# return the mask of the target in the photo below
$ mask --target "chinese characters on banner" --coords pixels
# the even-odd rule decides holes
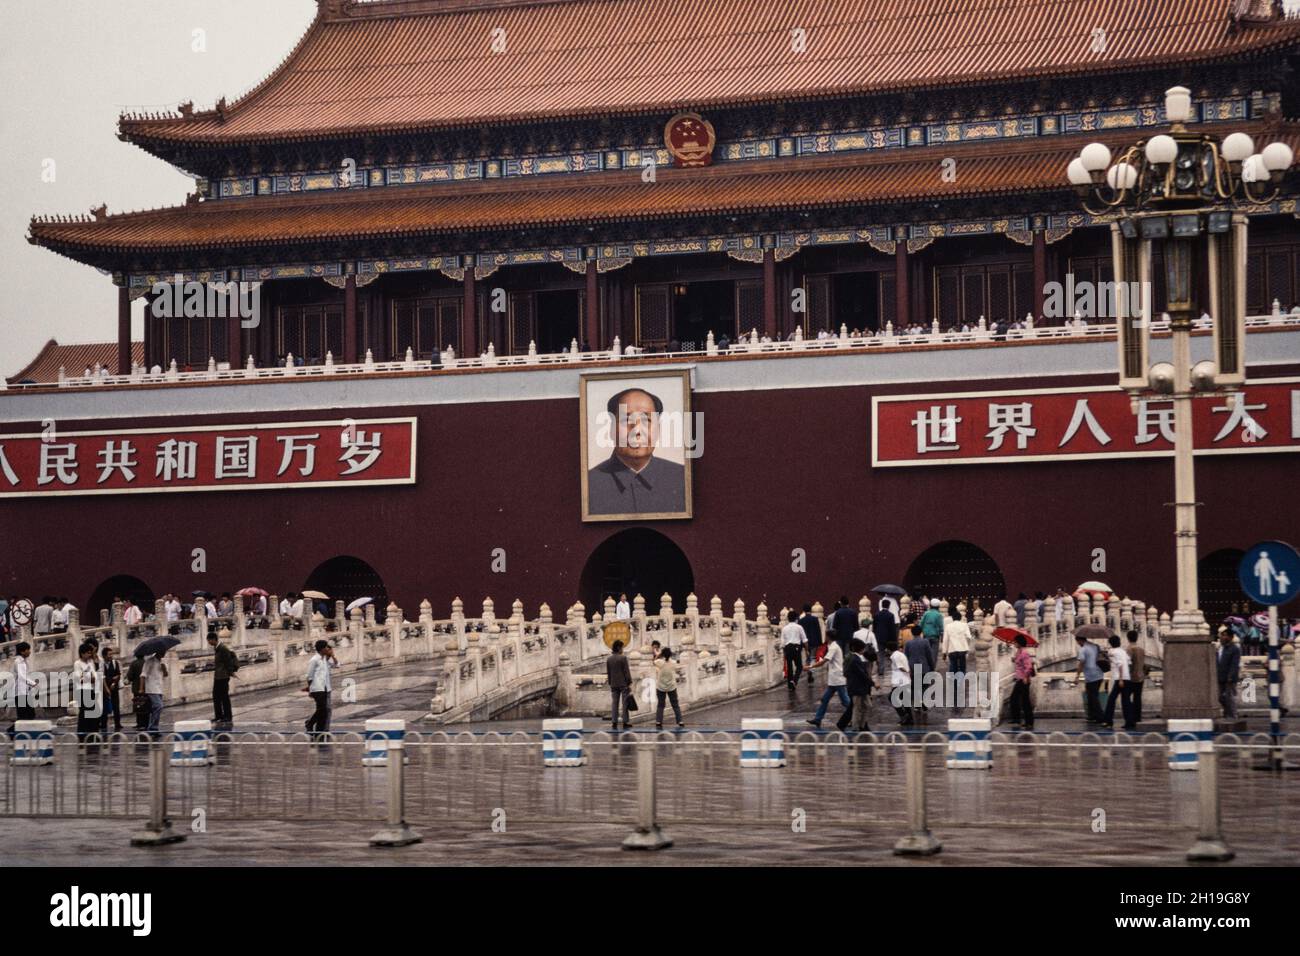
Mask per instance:
[[[0,497],[226,490],[401,484],[415,483],[416,419],[415,418],[181,427],[0,435]]]
[[[1128,394],[1114,387],[875,397],[873,401],[872,462],[874,467],[988,463],[1002,460],[1049,461],[1173,454],[1174,442],[1173,401],[1155,397],[1140,399],[1135,407]],[[1238,395],[1197,397],[1193,402],[1193,437],[1197,454],[1300,451],[1300,378],[1251,381]]]

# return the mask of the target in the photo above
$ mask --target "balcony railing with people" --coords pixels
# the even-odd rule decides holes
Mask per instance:
[[[632,345],[624,347],[617,336],[609,349],[583,351],[575,338],[569,349],[555,353],[539,353],[532,342],[526,354],[498,356],[492,343],[480,356],[457,356],[451,348],[430,358],[417,358],[410,348],[402,360],[376,362],[368,349],[364,361],[352,364],[338,363],[329,351],[321,364],[301,364],[290,354],[283,364],[259,368],[251,355],[242,368],[210,358],[204,370],[180,371],[174,359],[167,368],[136,366],[129,375],[111,375],[106,368],[94,368],[81,375],[69,375],[61,368],[57,383],[22,383],[8,385],[9,390],[257,381],[318,380],[347,376],[532,368],[552,368],[644,360],[696,360],[703,358],[803,355],[815,353],[871,352],[900,349],[1000,345],[1017,343],[1087,341],[1115,335],[1114,322],[1091,322],[1079,316],[1060,325],[1037,325],[1030,315],[1015,323],[987,323],[982,315],[975,325],[943,329],[936,318],[929,327],[894,328],[892,321],[878,332],[851,330],[842,324],[837,333],[826,331],[815,337],[805,337],[800,327],[786,339],[772,339],[752,329],[733,342],[712,336],[692,349],[651,351]],[[1246,317],[1247,330],[1300,329],[1300,305],[1286,313],[1275,299],[1272,313]],[[1158,335],[1169,331],[1167,315],[1151,322],[1151,331]],[[1206,316],[1194,323],[1194,328],[1210,334],[1211,321]]]

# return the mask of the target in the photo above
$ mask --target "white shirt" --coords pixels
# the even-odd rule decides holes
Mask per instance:
[[[28,676],[28,662],[26,657],[16,655],[13,670],[14,676],[15,692],[20,693],[26,688],[31,688],[36,686],[37,682]]]
[[[616,606],[616,619],[621,620],[629,620],[631,616],[631,609],[628,601],[619,601]]]
[[[142,619],[142,613],[137,605],[131,605],[124,611],[124,622],[128,625],[138,625]]]
[[[327,661],[321,654],[315,653],[309,663],[307,673],[307,683],[311,692],[328,692],[332,691],[331,668],[338,665],[333,661]]]
[[[164,667],[163,662],[152,656],[146,659],[143,668],[144,692],[148,695],[163,695],[163,688]]]
[[[1113,647],[1108,649],[1111,662],[1111,670],[1110,675],[1112,680],[1121,680],[1126,681],[1130,680],[1131,660],[1126,649]]]
[[[74,662],[73,673],[74,686],[79,689],[96,688],[99,676],[94,662],[87,662],[79,658]]]
[[[54,609],[49,605],[43,603],[35,608],[34,613],[34,634],[41,635],[49,633],[51,626],[51,617]]]
[[[267,611],[267,598],[264,596],[259,596],[254,606],[254,613],[259,616],[265,616]]]
[[[891,653],[890,660],[892,665],[891,680],[891,686],[897,687],[910,685],[911,679],[908,669],[908,659],[900,648]]]
[[[54,608],[51,613],[51,628],[56,629],[65,628],[67,624],[67,613],[61,608]]]
[[[286,597],[280,602],[279,609],[280,616],[289,616],[291,613],[292,606]]]
[[[940,650],[944,654],[969,652],[971,636],[969,627],[965,621],[952,619],[946,624]]]
[[[831,641],[824,658],[828,670],[827,685],[831,687],[847,685],[843,670],[843,652],[838,641]]]
[[[165,616],[167,622],[175,622],[180,620],[181,605],[178,599],[165,603]]]
[[[789,622],[781,629],[781,638],[782,646],[805,644],[807,639],[804,629],[796,622]]]
[[[1014,613],[1014,606],[1003,598],[995,605],[993,611],[995,622],[999,625],[1008,624],[1011,617]]]
[[[204,611],[206,617],[217,617],[216,609],[213,603],[209,600],[204,602]]]
[[[289,614],[296,619],[301,620],[304,613],[304,603],[303,599],[297,599],[290,608]]]
[[[861,640],[868,646],[874,648],[879,654],[879,648],[873,631],[867,627],[862,627],[853,634],[854,638]]]

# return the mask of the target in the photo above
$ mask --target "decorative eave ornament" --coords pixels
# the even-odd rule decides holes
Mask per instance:
[[[676,114],[665,126],[665,145],[674,159],[674,165],[680,168],[710,166],[713,161],[713,151],[716,144],[716,133],[711,123],[692,111]]]

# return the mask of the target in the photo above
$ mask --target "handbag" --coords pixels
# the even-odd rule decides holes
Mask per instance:
[[[632,692],[631,688],[625,689],[626,708],[628,712],[639,710],[639,706],[636,699],[636,695]]]

